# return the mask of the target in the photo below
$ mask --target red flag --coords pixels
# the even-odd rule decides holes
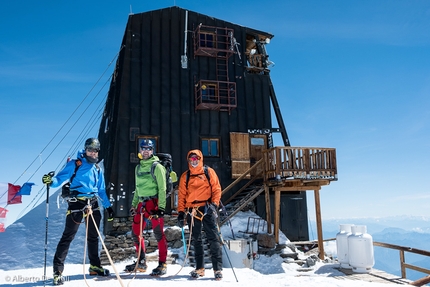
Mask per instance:
[[[21,188],[22,187],[18,185],[14,185],[9,183],[8,186],[8,204],[15,204],[22,203],[22,196],[17,194]]]
[[[7,209],[0,207],[0,218],[5,218],[6,217],[6,213],[9,211]]]
[[[6,213],[9,211],[4,208],[0,207],[0,232],[5,232],[5,228],[4,227],[5,223]]]

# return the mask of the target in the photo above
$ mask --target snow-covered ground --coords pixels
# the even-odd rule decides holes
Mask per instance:
[[[319,262],[311,271],[303,272],[297,270],[299,266],[295,264],[281,263],[279,256],[261,257],[257,260],[255,269],[243,268],[224,268],[222,281],[214,281],[212,270],[206,270],[206,276],[196,280],[189,280],[189,274],[193,268],[185,265],[181,270],[182,264],[169,264],[167,274],[159,278],[150,277],[147,273],[139,274],[134,278],[134,274],[121,272],[129,261],[115,264],[115,268],[120,274],[121,280],[117,280],[113,266],[107,267],[113,274],[109,277],[92,277],[88,275],[88,265],[76,264],[66,264],[64,274],[66,279],[65,286],[140,286],[144,285],[149,286],[176,286],[219,286],[307,286],[312,287],[316,286],[323,287],[378,287],[399,286],[394,283],[373,283],[355,280],[350,280],[343,277],[335,277],[343,274],[335,269],[338,264],[326,264]],[[45,284],[42,280],[44,272],[43,267],[6,271],[0,271],[0,285],[5,286],[17,285],[22,286],[37,286],[52,285],[52,278],[51,267],[47,274],[48,280]],[[156,267],[156,262],[148,262],[149,270]]]
[[[172,284],[179,286],[232,286],[314,286],[327,287],[386,286],[384,287],[399,285],[394,283],[373,283],[348,279],[336,268],[340,265],[336,262],[328,263],[318,262],[310,268],[305,268],[295,263],[285,263],[280,255],[266,256],[260,255],[253,263],[253,268],[247,268],[237,264],[236,257],[229,257],[236,267],[231,268],[228,262],[224,262],[223,281],[213,281],[213,273],[211,269],[206,269],[206,276],[195,280],[189,280],[189,273],[194,269],[187,264],[183,264],[185,258],[183,248],[168,251],[180,255],[175,264],[168,264],[167,275],[157,278],[149,276],[149,272],[135,276],[122,271],[126,264],[130,264],[132,260],[116,263],[112,266],[103,266],[111,271],[111,277],[92,277],[88,275],[88,258],[83,265],[84,236],[85,236],[83,225],[72,244],[66,263],[64,274],[67,281],[64,286],[140,286],[144,284],[150,286],[164,286]],[[56,245],[64,227],[64,213],[52,205],[49,228],[49,248],[47,254],[46,272],[44,268],[44,258],[43,250],[45,230],[40,222],[38,213],[44,214],[44,206],[35,209],[16,223],[16,227],[11,226],[2,235],[0,245],[1,249],[0,286],[10,286],[14,285],[25,286],[52,286],[52,256]],[[231,220],[232,226],[226,225],[222,226],[221,232],[225,240],[231,240],[233,231],[237,239],[242,236],[247,227],[248,218],[258,216],[251,212],[240,212]],[[325,246],[326,253],[335,255],[336,248],[332,241],[331,244]],[[280,243],[288,243],[288,239],[281,232],[280,237]],[[149,261],[148,270],[155,268],[157,263]],[[302,260],[307,257],[299,252],[299,256]],[[45,273],[47,281],[42,280]],[[120,280],[115,274],[119,274]],[[284,252],[288,252],[287,247]]]

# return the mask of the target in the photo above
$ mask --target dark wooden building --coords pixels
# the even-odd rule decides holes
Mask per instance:
[[[186,157],[188,151],[196,148],[202,150],[205,163],[215,169],[224,188],[241,175],[262,157],[262,151],[273,146],[272,133],[281,133],[285,147],[290,145],[270,77],[271,62],[266,49],[273,36],[269,33],[242,26],[174,6],[163,9],[130,15],[128,20],[111,84],[99,133],[102,148],[100,156],[104,159],[106,181],[109,186],[109,193],[117,217],[128,217],[134,189],[134,169],[138,161],[137,154],[140,141],[146,138],[152,139],[156,145],[156,152],[170,153],[173,158],[173,167],[178,176],[188,168]],[[281,230],[292,240],[308,240],[306,193],[282,194],[281,201]],[[254,202],[257,214],[265,216],[264,198],[257,197]],[[234,193],[234,188],[222,196],[224,201]],[[243,180],[243,185],[253,176],[258,176],[257,171]],[[171,197],[169,208],[175,209],[175,200]],[[275,113],[277,122],[272,124],[272,109]]]

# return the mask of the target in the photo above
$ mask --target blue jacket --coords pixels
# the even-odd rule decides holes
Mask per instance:
[[[98,195],[104,208],[110,207],[111,205],[106,193],[104,176],[103,172],[96,164],[88,162],[84,156],[85,154],[85,150],[80,150],[77,154],[77,158],[81,160],[82,164],[78,169],[75,176],[70,185],[70,190],[77,191],[79,192],[79,197],[90,198]],[[76,159],[69,161],[63,169],[55,176],[52,179],[51,187],[54,188],[61,186],[65,181],[70,180],[75,171],[76,165]]]

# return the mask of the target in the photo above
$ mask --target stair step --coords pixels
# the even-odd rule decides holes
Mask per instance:
[[[245,189],[240,193],[242,194],[237,195],[231,203],[230,201],[227,208],[226,206],[227,214],[229,215],[220,216],[220,225],[222,225],[226,222],[237,213],[243,209],[257,197],[260,193],[264,191],[264,187],[262,185],[260,186],[251,186]]]

